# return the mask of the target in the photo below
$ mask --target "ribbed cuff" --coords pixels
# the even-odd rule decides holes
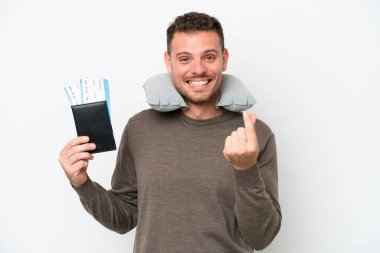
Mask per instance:
[[[88,201],[92,199],[96,194],[95,194],[97,190],[95,184],[89,177],[86,182],[82,185],[78,187],[72,186],[79,196],[81,200],[86,201]]]

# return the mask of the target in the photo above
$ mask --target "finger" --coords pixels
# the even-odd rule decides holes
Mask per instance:
[[[83,143],[85,144],[77,145],[72,147],[63,154],[65,155],[63,155],[65,159],[69,159],[72,156],[77,153],[86,152],[93,150],[97,147],[96,146],[94,143]]]
[[[230,148],[232,144],[231,141],[231,136],[228,136],[225,141],[225,150]]]
[[[93,160],[94,158],[95,157],[91,154],[87,152],[79,152],[71,154],[69,157],[64,157],[61,155],[59,159],[59,162],[64,169],[66,170],[70,168],[73,164],[80,160],[86,159],[87,160]],[[73,147],[72,149],[74,149]]]
[[[73,139],[67,144],[65,148],[68,149],[69,149],[74,146],[86,143],[89,141],[89,137],[87,136],[80,136],[78,137]]]
[[[79,161],[83,160],[91,160],[93,159],[93,155],[87,152],[79,152],[74,154],[69,158],[65,161],[68,161],[65,163],[69,166],[71,166]]]
[[[74,164],[72,165],[70,170],[65,172],[68,178],[72,178],[74,176],[78,174],[83,170],[86,171],[88,166],[88,161],[84,160],[79,160],[81,161],[78,161]]]
[[[259,140],[257,140],[256,125],[257,118],[256,115],[254,115],[250,114],[251,120],[253,125],[254,131],[255,135],[254,133],[253,140],[254,144],[255,143]]]
[[[66,152],[73,147],[81,144],[86,143],[89,141],[89,137],[87,136],[82,136],[75,138],[68,142],[62,150],[61,154]]]
[[[250,117],[253,125],[255,127],[256,122],[257,118],[256,115],[252,114],[249,114]]]
[[[256,138],[255,126],[254,123],[256,121],[252,121],[252,119],[251,115],[247,112],[243,112],[243,116],[245,127],[247,139],[248,144],[252,144],[255,142]]]
[[[238,141],[240,145],[246,145],[247,141],[246,131],[245,128],[241,127],[240,126],[237,130]]]
[[[231,147],[234,148],[238,148],[239,146],[238,136],[237,131],[233,131],[231,134]]]
[[[75,164],[74,163],[72,167],[73,171],[71,172],[75,172],[72,174],[76,174],[74,173],[77,172],[83,169],[86,169],[88,165],[88,161],[86,160],[79,160],[81,161],[77,161]]]
[[[228,136],[225,141],[225,146],[223,151],[224,157],[227,158],[225,159],[229,161],[229,159],[228,155],[231,148],[231,136]]]

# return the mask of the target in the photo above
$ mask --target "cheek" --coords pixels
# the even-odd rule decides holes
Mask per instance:
[[[188,68],[186,66],[178,65],[172,65],[172,72],[173,76],[177,76],[179,78],[184,75],[188,72]]]

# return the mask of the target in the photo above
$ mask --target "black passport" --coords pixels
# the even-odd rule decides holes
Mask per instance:
[[[78,136],[88,136],[90,140],[88,142],[96,144],[96,149],[88,152],[93,153],[98,153],[107,151],[116,150],[116,146],[114,138],[113,133],[111,122],[106,101],[105,101],[76,105],[71,106]]]

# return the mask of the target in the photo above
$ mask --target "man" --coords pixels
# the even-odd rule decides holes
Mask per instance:
[[[88,143],[88,137],[79,137],[69,142],[61,152],[59,161],[71,183],[79,195],[84,208],[97,220],[106,227],[120,233],[125,233],[137,226],[134,252],[140,253],[203,252],[250,252],[254,249],[260,250],[269,245],[279,231],[281,222],[281,213],[278,201],[276,151],[274,136],[269,127],[252,115],[231,112],[214,107],[222,80],[222,72],[226,70],[229,54],[224,45],[223,30],[218,20],[205,14],[192,12],[176,18],[167,30],[167,51],[165,55],[165,61],[168,72],[171,73],[175,86],[186,102],[188,109],[164,113],[152,110],[146,110],[137,114],[130,119],[124,131],[119,148],[116,166],[112,179],[112,189],[108,191],[90,179],[87,174],[88,161],[94,157],[87,152],[95,148],[94,144]]]

